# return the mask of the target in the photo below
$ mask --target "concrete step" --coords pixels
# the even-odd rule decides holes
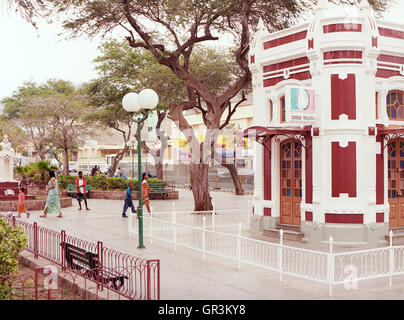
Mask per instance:
[[[404,227],[391,227],[389,231],[391,230],[393,233],[393,235],[398,234],[404,233]]]
[[[293,225],[281,223],[277,223],[276,225],[276,229],[283,229],[284,231],[287,230],[300,232],[301,228],[300,225]]]
[[[393,245],[404,245],[404,230],[399,231],[397,230],[394,231],[392,230],[393,231],[392,242]],[[385,236],[385,240],[390,244],[390,236]]]
[[[304,233],[300,232],[301,231],[289,230],[283,230],[283,239],[286,240],[292,241],[301,242],[303,237],[304,237]],[[279,239],[280,237],[280,229],[263,229],[263,235],[269,237]]]

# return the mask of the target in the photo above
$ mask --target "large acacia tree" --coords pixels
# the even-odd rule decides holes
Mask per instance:
[[[41,160],[45,160],[45,154],[49,151],[47,148],[51,143],[54,149],[60,150],[63,154],[64,164],[63,168],[64,174],[69,175],[69,152],[78,146],[84,136],[92,132],[91,124],[85,122],[85,117],[86,113],[90,112],[90,107],[87,103],[86,97],[82,88],[76,88],[69,81],[50,79],[45,84],[27,83],[21,87],[10,97],[3,99],[4,108],[2,117],[19,127],[27,135],[29,140],[33,143],[38,154]]]
[[[103,43],[100,47],[101,55],[94,60],[99,77],[88,84],[88,92],[90,103],[96,107],[96,111],[88,115],[88,119],[95,121],[103,126],[118,131],[123,137],[123,147],[116,155],[110,171],[110,176],[114,173],[120,161],[129,149],[128,142],[132,134],[136,138],[137,128],[131,114],[125,111],[122,106],[122,99],[125,94],[130,91],[138,92],[146,87],[154,89],[159,95],[159,103],[155,110],[157,117],[156,133],[160,143],[160,147],[155,149],[147,145],[146,140],[141,142],[142,149],[153,156],[156,168],[156,175],[159,179],[163,179],[163,155],[166,148],[168,138],[161,128],[162,123],[166,117],[168,110],[168,105],[185,94],[184,86],[181,81],[171,73],[169,69],[157,63],[153,56],[147,51],[139,49],[135,50],[129,46],[127,42],[112,40]]]
[[[97,107],[97,111],[90,117],[103,125],[118,131],[122,134],[124,145],[123,149],[118,153],[113,164],[114,170],[128,148],[126,145],[132,132],[132,122],[129,114],[123,110],[121,103],[123,95],[129,90],[138,91],[146,87],[155,89],[159,95],[159,104],[156,110],[157,118],[156,129],[157,137],[160,141],[160,147],[155,149],[148,146],[145,140],[141,141],[142,149],[153,156],[156,168],[156,174],[158,178],[163,179],[163,157],[167,144],[167,137],[161,128],[162,123],[166,117],[169,106],[187,98],[186,85],[165,66],[158,63],[149,51],[139,48],[131,48],[127,42],[113,40],[103,43],[100,47],[101,55],[94,60],[100,77],[92,81],[89,87],[90,102]],[[214,93],[218,93],[241,71],[231,58],[233,53],[198,45],[191,59],[192,73],[203,79],[206,86]],[[239,179],[235,177],[237,194],[243,193]],[[197,107],[203,114],[204,110],[199,99]],[[225,166],[231,166],[235,168],[234,164],[228,164],[223,162]],[[237,171],[232,171],[237,177]]]
[[[105,34],[119,27],[127,31],[127,40],[133,48],[143,48],[149,51],[159,63],[167,67],[180,79],[185,83],[187,91],[186,99],[170,106],[168,116],[177,123],[180,130],[184,132],[193,150],[193,160],[190,166],[191,182],[194,198],[195,210],[210,210],[212,206],[208,182],[208,170],[212,143],[221,125],[221,117],[228,108],[232,99],[252,81],[247,58],[252,28],[257,25],[259,18],[263,19],[269,30],[278,30],[289,26],[307,6],[311,6],[317,0],[278,0],[161,0],[63,0],[42,0],[64,18],[64,28],[70,31],[72,36]],[[234,59],[242,71],[239,76],[233,79],[222,92],[215,94],[205,85],[204,80],[192,73],[191,60],[196,45],[205,42],[220,41],[224,33],[234,35],[237,48],[234,52]],[[200,106],[205,125],[208,130],[203,142],[199,143],[192,128],[183,115],[183,111]],[[164,41],[155,36],[156,29],[164,31]],[[379,9],[385,1],[381,0],[371,1]],[[335,2],[350,3],[354,0],[342,0]],[[229,115],[234,114],[231,108]]]
[[[16,90],[15,90],[11,96],[5,97],[2,101],[3,107],[2,120],[22,130],[27,140],[32,143],[38,156],[41,160],[45,160],[46,148],[50,139],[50,132],[48,122],[44,120],[47,119],[47,112],[46,108],[37,105],[33,107],[32,99],[49,96],[50,93],[49,88],[43,85],[39,85],[34,82],[26,82]]]

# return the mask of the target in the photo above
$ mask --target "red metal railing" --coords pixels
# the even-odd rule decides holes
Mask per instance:
[[[118,295],[129,299],[142,300],[153,300],[160,299],[160,264],[159,260],[145,260],[105,247],[102,241],[95,243],[69,235],[64,230],[60,231],[56,231],[42,226],[38,226],[37,222],[31,223],[0,214],[0,216],[6,219],[8,223],[14,226],[19,225],[24,228],[28,239],[26,250],[33,253],[35,258],[42,257],[60,266],[65,273],[74,273],[83,277],[96,283],[98,290],[108,289],[107,294],[109,297],[110,291]],[[68,251],[73,249],[80,251],[86,259],[87,265],[83,266],[83,262],[74,261]]]

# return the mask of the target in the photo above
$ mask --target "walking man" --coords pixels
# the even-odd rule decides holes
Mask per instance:
[[[86,210],[90,210],[87,205],[86,192],[85,187],[86,189],[86,180],[83,176],[83,175],[82,171],[79,171],[78,176],[76,179],[76,185],[77,189],[76,190],[77,198],[80,208],[79,206],[79,210],[82,210],[81,201],[84,199]]]
[[[129,207],[131,208],[133,214],[137,213],[136,212],[135,206],[134,206],[132,197],[132,193],[133,183],[131,182],[129,182],[129,186],[126,191],[125,200],[124,206],[123,209],[122,217],[125,218],[127,217],[126,212]]]

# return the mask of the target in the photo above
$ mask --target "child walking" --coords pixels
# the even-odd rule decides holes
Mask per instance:
[[[25,191],[24,187],[20,187],[22,188],[19,188],[18,203],[18,214],[17,218],[21,218],[21,214],[22,212],[26,213],[27,217],[28,219],[30,215],[30,214],[25,208]]]
[[[130,206],[133,214],[137,212],[133,203],[132,194],[133,183],[131,182],[129,182],[129,186],[126,191],[125,200],[124,206],[123,209],[122,217],[125,218],[127,217],[126,212]]]

